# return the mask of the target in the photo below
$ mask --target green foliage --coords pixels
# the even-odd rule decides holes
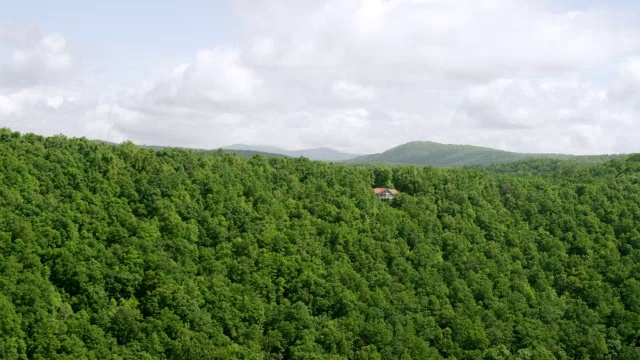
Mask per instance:
[[[47,138],[0,130],[0,359],[439,359],[636,359],[640,354],[634,345],[640,326],[640,164],[636,156],[591,166],[561,166],[550,171],[488,171],[426,167],[362,168],[287,158],[269,158],[259,155],[246,159],[232,154],[174,149],[146,149],[129,143],[115,145],[57,136]],[[375,185],[393,186],[402,192],[394,202],[378,202],[370,189]]]

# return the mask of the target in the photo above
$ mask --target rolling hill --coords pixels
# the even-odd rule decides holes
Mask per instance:
[[[571,160],[583,163],[600,163],[623,155],[604,155],[582,156],[559,154],[542,154],[509,152],[490,148],[466,145],[441,144],[429,141],[414,141],[393,148],[379,154],[365,155],[349,160],[350,164],[395,164],[428,165],[447,167],[454,167],[493,164],[544,158],[548,159]]]

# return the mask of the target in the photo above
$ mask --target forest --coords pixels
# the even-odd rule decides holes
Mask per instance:
[[[222,152],[144,148],[129,142],[117,145],[61,136],[44,137],[0,128],[0,359],[573,359],[639,359],[640,349],[634,347],[640,331],[640,154],[596,164],[580,164],[538,160],[484,167],[446,169],[427,166],[361,167],[312,161],[305,158],[268,158],[259,154],[248,158]],[[371,192],[374,186],[394,187],[402,193],[392,202],[381,202]]]

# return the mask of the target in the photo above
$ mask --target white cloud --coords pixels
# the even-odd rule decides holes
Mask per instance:
[[[255,34],[258,42],[269,39],[271,55],[265,65],[288,67],[339,67],[343,69],[379,66],[386,66],[387,72],[419,69],[451,76],[486,78],[497,73],[525,71],[567,71],[576,67],[600,64],[632,48],[636,43],[633,33],[619,30],[612,26],[605,14],[597,11],[585,12],[551,13],[533,1],[518,1],[434,0],[430,1],[336,0],[317,2],[302,2],[293,7],[289,1],[276,0],[267,2],[237,1],[239,12],[244,16],[251,35]]]
[[[0,115],[6,115],[13,114],[15,110],[14,109],[13,101],[12,100],[5,96],[0,95]]]
[[[626,59],[620,69],[622,76],[626,78],[629,81],[635,84],[640,85],[640,56],[634,56]]]
[[[342,81],[338,81],[333,83],[332,90],[333,94],[337,97],[342,100],[350,101],[362,101],[371,100],[375,98],[375,92],[374,88],[370,87]]]
[[[57,33],[41,35],[37,27],[29,27],[25,28],[14,27],[10,28],[0,28],[0,46],[8,47],[11,51],[10,59],[0,59],[0,88],[15,88],[53,83],[68,79],[74,69],[74,60],[68,49],[65,37]]]
[[[86,111],[95,106],[96,99],[81,93],[48,86],[37,86],[0,94],[0,127],[8,127],[14,130],[24,132],[34,132],[39,134],[50,135],[61,133],[73,136],[84,136],[95,137],[96,134],[87,131],[88,126],[95,120],[86,117]]]
[[[384,0],[268,1],[234,0],[240,27],[238,43],[196,52],[193,59],[144,84],[116,94],[90,95],[99,91],[72,91],[64,82],[76,68],[77,60],[68,49],[65,36],[53,34],[42,36],[37,30],[0,29],[0,43],[12,50],[8,57],[0,59],[0,123],[46,133],[65,132],[112,140],[129,139],[143,143],[212,148],[238,142],[276,145],[291,148],[326,146],[354,152],[373,152],[416,139],[497,147],[510,150],[583,153],[640,151],[637,142],[640,134],[640,50],[637,24],[626,21],[625,15],[603,8],[562,13],[549,6],[550,2],[493,0]]]
[[[60,96],[54,96],[50,97],[47,97],[46,100],[46,105],[53,109],[58,109],[62,104],[65,100],[66,99]]]
[[[197,53],[193,62],[179,66],[163,79],[153,82],[137,94],[137,99],[149,107],[177,107],[189,109],[220,110],[220,108],[250,106],[257,101],[257,93],[261,81],[253,71],[242,64],[240,53],[237,49],[218,49],[214,50],[202,50]]]
[[[595,148],[604,152],[629,151],[628,144],[621,144],[616,139],[620,134],[632,130],[639,123],[628,122],[634,115],[633,110],[609,98],[608,91],[597,87],[588,82],[571,79],[554,78],[534,80],[528,79],[499,79],[480,86],[470,88],[465,99],[460,105],[456,117],[459,127],[485,130],[488,135],[493,131],[498,132],[495,136],[500,138],[499,142],[505,148],[522,151],[541,150],[553,152],[564,152],[589,153]]]

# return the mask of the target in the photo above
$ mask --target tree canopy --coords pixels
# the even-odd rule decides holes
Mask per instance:
[[[0,359],[382,359],[638,359],[640,352],[634,347],[640,324],[640,156],[632,156],[603,164],[561,167],[546,171],[501,168],[497,171],[424,167],[369,168],[257,155],[247,159],[227,153],[168,149],[152,150],[129,143],[114,145],[61,136],[43,137],[0,129]],[[402,193],[391,204],[377,200],[370,189],[378,183],[397,188]]]

